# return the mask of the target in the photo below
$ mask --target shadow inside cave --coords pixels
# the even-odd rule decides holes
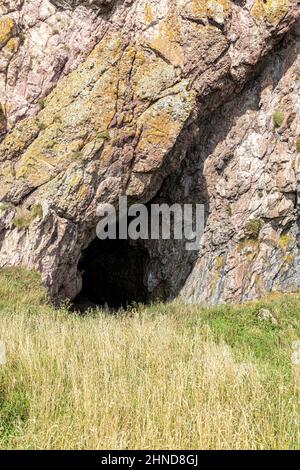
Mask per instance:
[[[147,303],[147,290],[143,283],[145,271],[148,261],[148,253],[146,249],[138,244],[132,245],[129,240],[101,240],[96,237],[91,243],[83,252],[78,268],[82,274],[82,279],[83,283],[81,292],[74,301],[74,309],[80,312],[84,312],[89,309],[105,307],[114,310],[121,308],[126,308],[134,303]]]

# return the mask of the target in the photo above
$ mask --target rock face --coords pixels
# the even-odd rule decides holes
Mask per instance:
[[[226,301],[244,301],[262,296],[271,291],[282,290],[286,291],[299,289],[300,281],[299,236],[299,133],[300,129],[299,110],[300,83],[299,79],[300,63],[299,59],[300,45],[297,36],[291,36],[264,64],[264,69],[258,78],[251,80],[241,93],[220,108],[199,124],[195,138],[180,169],[165,181],[158,197],[159,203],[167,199],[171,203],[182,201],[188,203],[198,201],[208,205],[209,209],[203,247],[198,255],[187,253],[178,242],[148,243],[152,259],[147,271],[148,287],[154,298],[161,291],[175,295],[179,288],[183,298],[196,302],[216,303]]]
[[[240,301],[261,296],[272,290],[295,290],[300,288],[300,260],[297,239],[299,231],[298,198],[298,166],[300,148],[299,93],[300,86],[299,31],[300,6],[296,0],[123,0],[74,1],[70,0],[9,0],[0,2],[0,178],[0,266],[23,264],[38,269],[53,300],[73,298],[81,291],[82,279],[78,265],[82,251],[95,239],[96,209],[101,202],[117,203],[119,196],[126,194],[132,202],[205,202],[208,210],[203,246],[199,253],[185,251],[182,244],[168,241],[147,241],[142,248],[148,252],[148,261],[144,271],[144,284],[150,298],[182,296],[185,300],[210,303]]]

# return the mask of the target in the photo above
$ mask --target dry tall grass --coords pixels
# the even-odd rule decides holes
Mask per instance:
[[[290,363],[290,341],[298,337],[299,323],[294,313],[289,320],[280,316],[286,304],[284,299],[270,306],[278,313],[281,326],[261,325],[251,316],[257,307],[251,307],[242,321],[247,335],[236,343],[237,335],[226,329],[235,314],[234,310],[205,310],[174,304],[132,309],[131,314],[114,316],[99,312],[82,318],[62,311],[55,312],[43,302],[32,307],[32,298],[28,301],[30,289],[26,287],[9,309],[5,307],[5,296],[15,287],[15,281],[6,281],[5,287],[0,288],[0,337],[7,347],[7,364],[0,367],[0,448],[44,449],[256,449],[299,448],[300,439],[299,422],[300,415],[299,392],[296,374],[300,371]],[[299,295],[290,301],[294,312],[300,305]],[[252,343],[256,334],[262,345]]]

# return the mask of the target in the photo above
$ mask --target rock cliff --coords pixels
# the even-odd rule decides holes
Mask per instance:
[[[144,241],[141,248],[148,255],[143,270],[139,269],[147,299],[170,298],[179,295],[187,301],[212,303],[221,302],[238,302],[261,296],[272,290],[297,290],[300,286],[299,220],[298,203],[300,135],[299,104],[300,77],[299,32],[300,6],[296,0],[37,0],[0,0],[0,260],[0,266],[25,265],[39,270],[51,297],[56,302],[67,297],[73,300],[82,289],[81,254],[93,242],[97,222],[96,209],[99,203],[108,202],[116,204],[120,195],[127,195],[131,202],[202,202],[208,207],[203,247],[198,253],[185,251],[180,242]]]

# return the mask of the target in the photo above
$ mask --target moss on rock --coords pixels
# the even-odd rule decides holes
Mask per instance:
[[[282,125],[284,121],[285,117],[283,112],[279,111],[275,111],[273,115],[273,119],[274,125],[276,128],[280,128]]]
[[[250,220],[246,223],[245,228],[246,235],[250,238],[254,240],[257,240],[259,236],[260,230],[262,225],[262,221],[259,219],[253,219],[251,220]]]

